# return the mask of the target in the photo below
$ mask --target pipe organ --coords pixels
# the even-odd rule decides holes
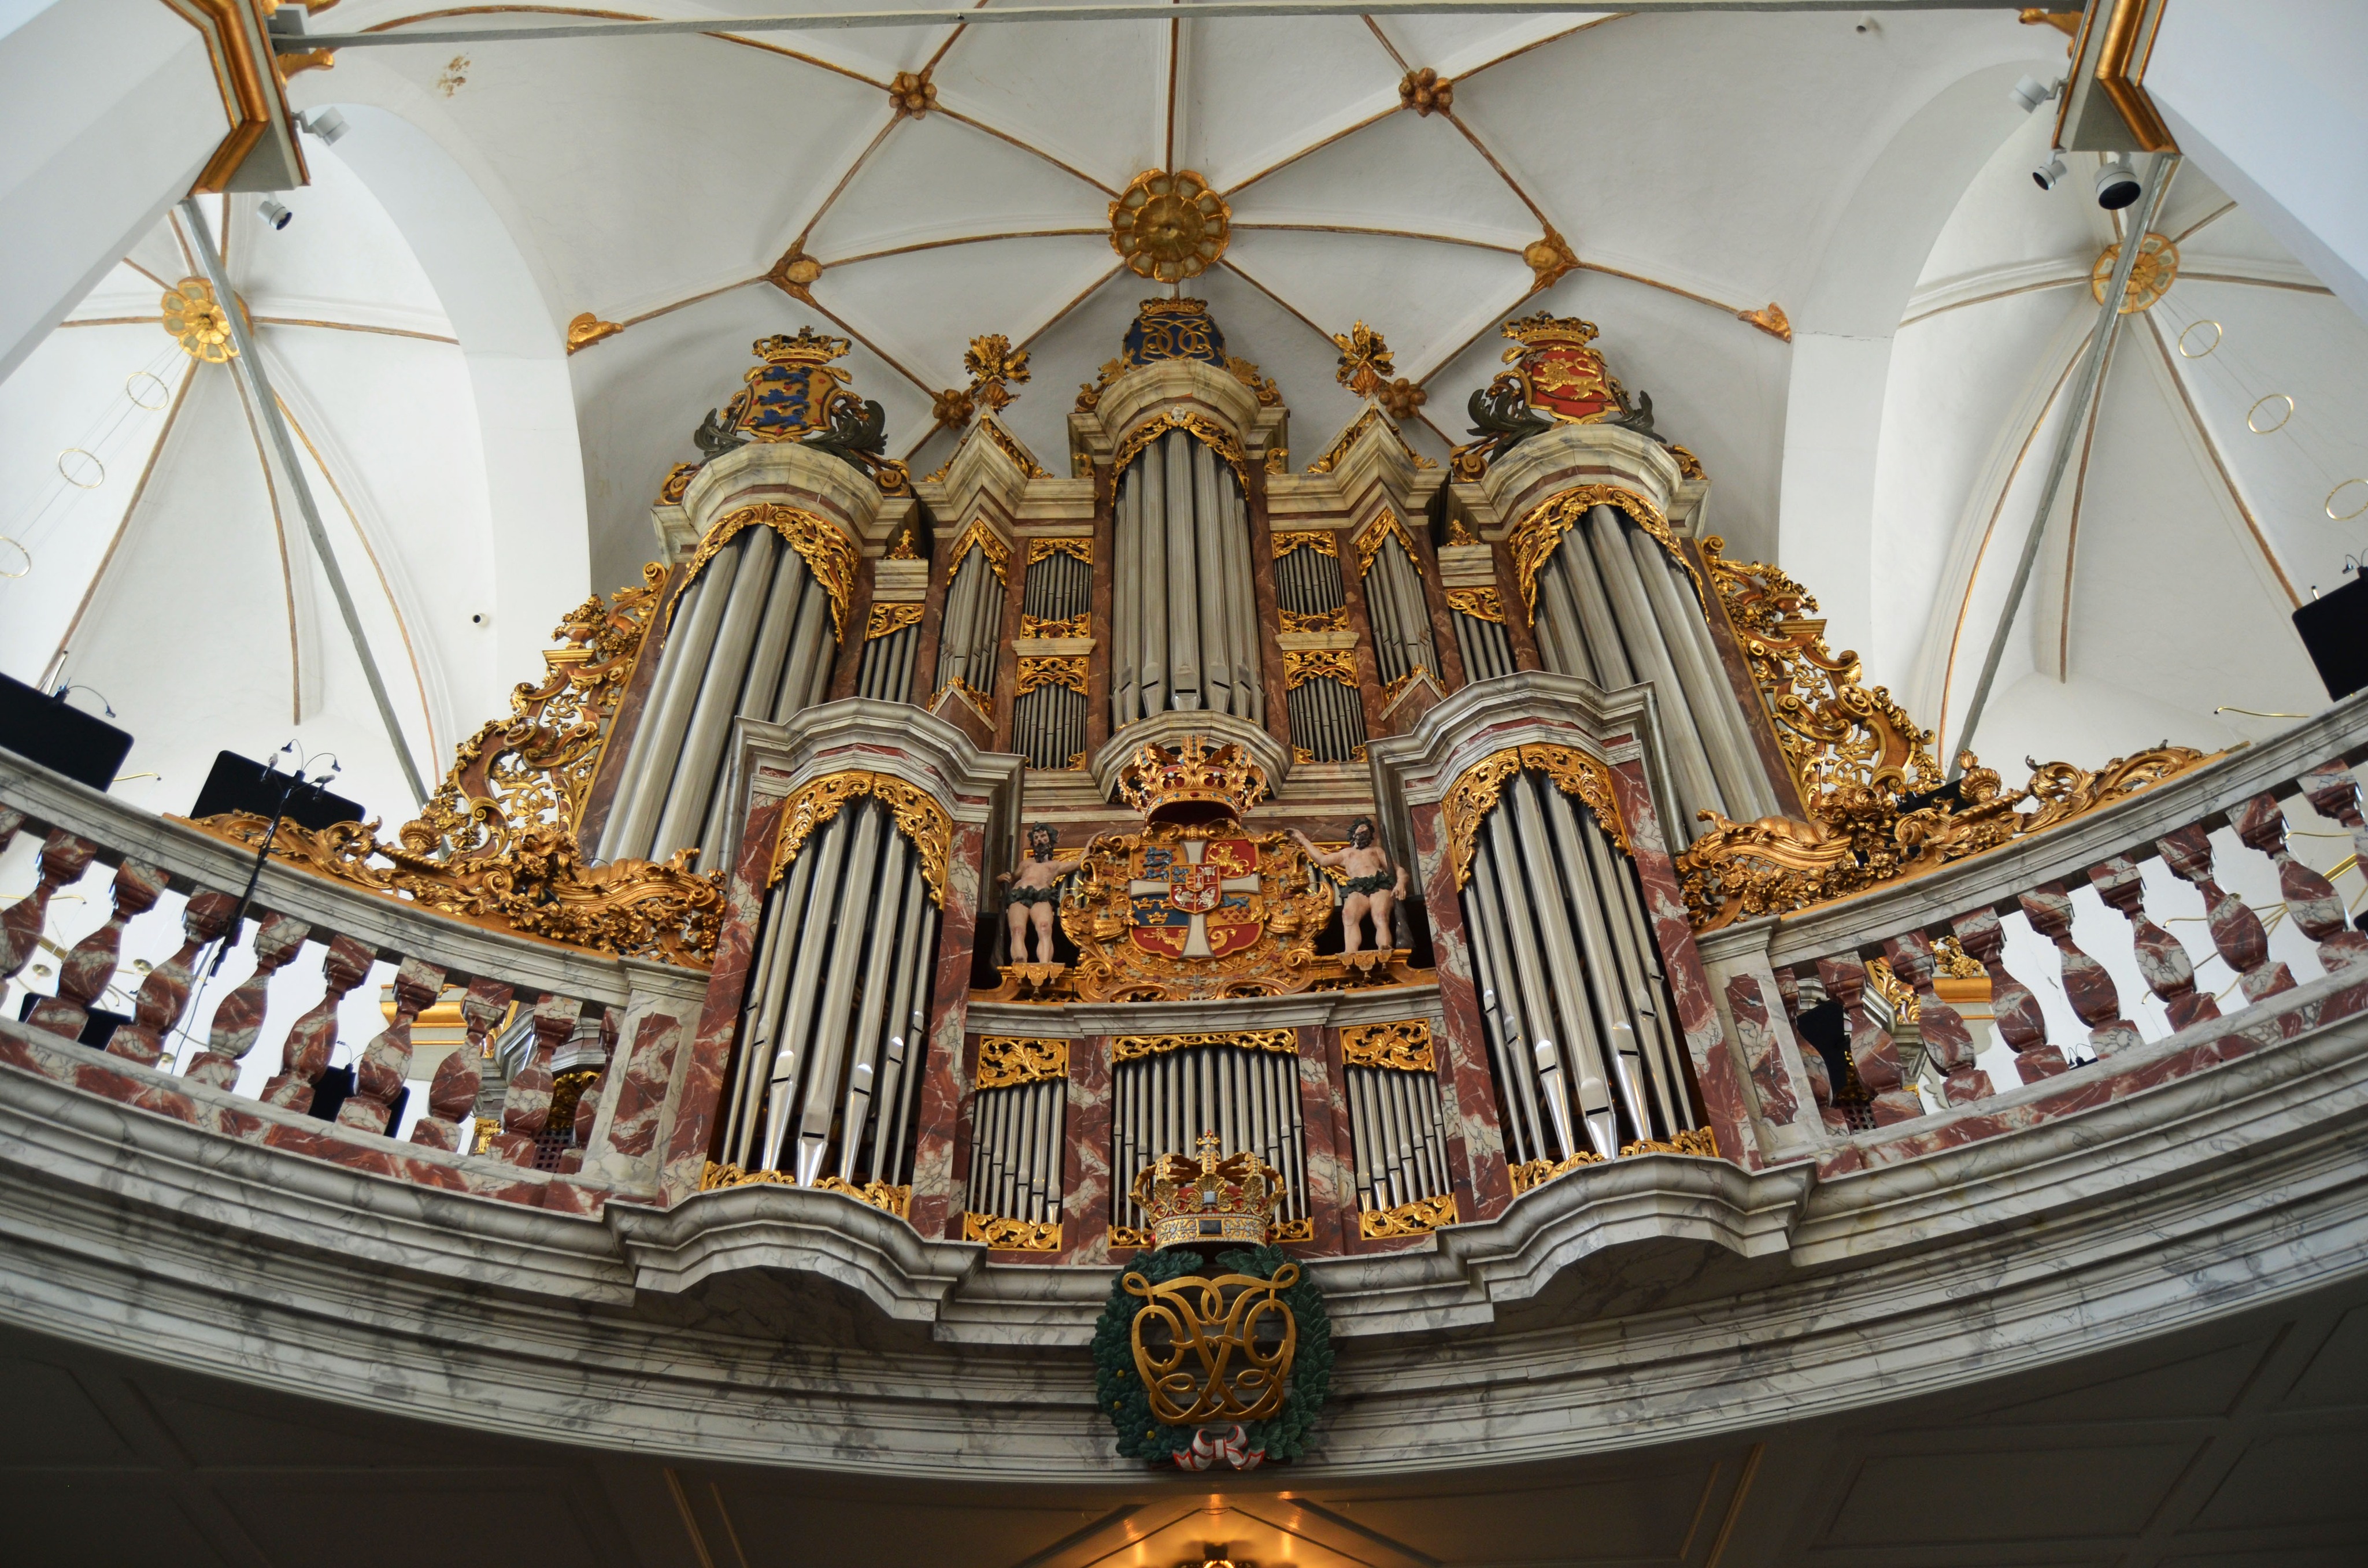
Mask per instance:
[[[850,424],[715,449],[658,508],[674,565],[594,794],[609,803],[600,853],[647,858],[694,847],[729,888],[707,1015],[723,1057],[712,1098],[709,1186],[754,1181],[839,1192],[1008,1261],[1100,1262],[1147,1244],[1133,1177],[1207,1136],[1281,1173],[1281,1239],[1317,1254],[1405,1246],[1600,1162],[1656,1153],[1745,1155],[1722,1064],[1681,1002],[1704,989],[1672,868],[1697,810],[1763,817],[1790,796],[1771,722],[1693,540],[1708,483],[1610,383],[1588,324],[1539,316],[1508,325],[1518,364],[1474,403],[1487,436],[1440,463],[1418,450],[1376,394],[1314,463],[1292,469],[1281,389],[1227,348],[1202,302],[1152,300],[1067,418],[1073,477],[1054,478],[998,416],[1016,395],[1002,382],[935,474],[912,480]]]

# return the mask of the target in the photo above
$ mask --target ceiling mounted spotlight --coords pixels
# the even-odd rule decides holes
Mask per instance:
[[[1877,17],[1872,13],[1861,13],[1853,25],[1855,33],[1863,36],[1878,35],[1882,29]]]
[[[2051,149],[2048,160],[2033,171],[2032,176],[2039,188],[2044,191],[2052,190],[2068,171],[2060,149]]]
[[[2052,85],[2043,85],[2035,78],[2027,74],[2021,77],[2009,91],[2009,98],[2026,113],[2035,112],[2043,104],[2053,99],[2063,87],[2062,79]]]
[[[302,129],[319,138],[325,143],[333,144],[348,131],[349,125],[343,115],[333,107],[299,115],[298,122]]]
[[[292,212],[272,198],[265,197],[259,200],[257,210],[264,221],[275,231],[284,230],[292,219]]]
[[[2115,210],[2128,207],[2135,203],[2142,193],[2142,187],[2135,174],[2119,154],[2100,167],[2095,180],[2095,189],[2099,207],[2108,210]]]

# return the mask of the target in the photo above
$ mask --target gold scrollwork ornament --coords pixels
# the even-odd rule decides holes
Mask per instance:
[[[1144,1301],[1131,1324],[1130,1337],[1136,1371],[1149,1395],[1153,1417],[1166,1425],[1260,1421],[1280,1412],[1288,1394],[1299,1339],[1297,1320],[1281,1295],[1298,1283],[1301,1268],[1286,1261],[1270,1279],[1239,1273],[1153,1281],[1133,1271],[1122,1277],[1123,1290]]]
[[[1520,772],[1532,770],[1543,773],[1563,792],[1588,804],[1603,830],[1623,852],[1634,853],[1605,764],[1571,747],[1534,744],[1503,749],[1467,767],[1450,787],[1442,808],[1458,888],[1468,884],[1480,826],[1497,804],[1507,784]]]
[[[1428,1022],[1419,1019],[1344,1027],[1340,1034],[1346,1065],[1408,1072],[1435,1072],[1435,1056],[1431,1028]]]
[[[834,819],[849,801],[865,797],[878,799],[889,809],[898,830],[916,846],[932,902],[943,907],[952,824],[942,807],[923,790],[895,776],[853,769],[811,780],[788,797],[767,886],[778,883],[811,835]]]

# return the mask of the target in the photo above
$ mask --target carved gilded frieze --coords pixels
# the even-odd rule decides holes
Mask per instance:
[[[981,1038],[975,1087],[982,1090],[1012,1086],[1041,1081],[1065,1079],[1069,1069],[1069,1045],[1066,1040],[989,1036]]]
[[[761,526],[772,528],[789,547],[800,554],[831,601],[835,630],[843,636],[847,610],[860,556],[856,545],[838,528],[808,511],[771,503],[761,503],[736,510],[717,522],[701,540],[666,607],[666,621],[670,626],[676,607],[709,561],[747,528]]]
[[[909,1220],[911,1187],[873,1181],[858,1186],[833,1175],[824,1175],[811,1184],[815,1189],[837,1192],[902,1219]],[[746,1185],[797,1186],[793,1174],[774,1170],[745,1171],[740,1165],[709,1161],[704,1166],[700,1186],[700,1191],[722,1190]]]
[[[779,881],[812,834],[835,818],[849,801],[865,797],[878,799],[889,808],[896,826],[916,847],[933,902],[943,907],[952,824],[944,810],[925,791],[893,775],[854,769],[813,779],[787,799],[780,833],[767,881],[768,887]]]
[[[916,602],[882,604],[875,603],[871,608],[865,634],[865,641],[874,640],[918,624],[923,617],[924,606]]]
[[[1344,1061],[1348,1065],[1410,1072],[1435,1072],[1435,1058],[1431,1029],[1429,1023],[1420,1019],[1343,1027],[1341,1033]]]
[[[1071,655],[1023,656],[1018,660],[1016,694],[1022,695],[1044,686],[1063,686],[1082,694],[1087,690],[1088,660],[1086,654]]]
[[[1093,560],[1092,543],[1089,539],[1060,536],[1040,536],[1029,540],[1026,562],[1030,565],[1055,553],[1066,554],[1090,566]]]
[[[1452,609],[1474,619],[1499,624],[1504,622],[1504,612],[1500,595],[1495,587],[1448,588],[1443,596]]]
[[[1007,582],[1011,548],[988,526],[984,516],[975,517],[956,540],[947,558],[951,564],[949,583],[958,576],[973,546],[981,551],[998,582]]]
[[[1626,828],[1621,817],[1607,767],[1593,756],[1567,746],[1533,744],[1502,749],[1467,767],[1449,789],[1443,803],[1443,814],[1458,888],[1468,884],[1480,826],[1514,775],[1526,770],[1543,772],[1558,789],[1588,804],[1601,827],[1624,852],[1632,852]]]
[[[1285,650],[1282,656],[1287,689],[1294,689],[1311,680],[1330,679],[1353,687],[1360,685],[1350,652],[1339,649]]]
[[[1355,540],[1360,578],[1370,574],[1375,559],[1384,544],[1393,540],[1397,541],[1418,576],[1422,575],[1420,558],[1409,531],[1395,512],[1385,509]]]
[[[1324,555],[1338,559],[1338,547],[1335,534],[1326,530],[1297,530],[1278,532],[1272,536],[1273,555],[1279,559],[1299,549],[1312,549]]]
[[[1138,1060],[1178,1050],[1212,1046],[1227,1046],[1244,1050],[1296,1054],[1298,1048],[1296,1032],[1289,1028],[1207,1033],[1119,1036],[1112,1042],[1113,1062]]]
[[[1388,1210],[1359,1211],[1359,1228],[1360,1238],[1370,1240],[1426,1235],[1441,1226],[1455,1223],[1458,1218],[1456,1200],[1452,1193],[1419,1199]]]
[[[1527,611],[1534,621],[1537,577],[1564,537],[1595,506],[1607,506],[1621,511],[1653,538],[1684,568],[1701,592],[1702,574],[1686,556],[1664,515],[1653,502],[1623,487],[1611,484],[1585,484],[1563,490],[1535,508],[1512,529],[1507,540]]]
[[[966,1211],[963,1217],[963,1241],[982,1244],[993,1250],[1056,1252],[1061,1245],[1061,1222],[1039,1222]]]
[[[1182,430],[1203,443],[1230,466],[1247,492],[1249,484],[1249,463],[1239,442],[1229,430],[1212,418],[1172,408],[1134,427],[1119,445],[1114,460],[1114,468],[1122,473],[1137,453],[1169,430]]]

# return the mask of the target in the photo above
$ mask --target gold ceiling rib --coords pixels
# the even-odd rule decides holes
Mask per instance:
[[[301,723],[303,719],[301,697],[301,650],[292,586],[292,570],[283,518],[271,468],[259,428],[245,396],[239,398],[239,405],[250,430],[271,512],[276,543],[282,571],[283,591],[290,648],[291,722]]]
[[[855,155],[829,192],[804,222],[789,247],[790,253],[802,253],[815,229],[864,165],[902,121],[903,117],[892,111],[888,119],[871,140]]]
[[[2236,209],[2237,203],[2230,199],[2171,238],[2174,244],[2181,244],[2191,236]]]
[[[643,14],[578,7],[505,4],[455,7],[413,14],[372,25],[361,30],[367,33],[385,32],[413,24],[457,17],[521,13],[574,16],[623,21],[653,21],[667,19]],[[886,91],[889,84],[820,57],[731,33],[722,28],[690,36],[705,37],[791,59]],[[728,23],[729,18],[718,17],[718,23]]]
[[[2158,323],[2148,313],[2146,321],[2190,423],[2237,511],[2243,519],[2253,542],[2271,570],[2294,608],[2299,608],[2303,602],[2294,585],[2263,530],[2253,509],[2248,504],[2193,402]]]
[[[1443,117],[1466,139],[1519,199],[1529,209],[1543,229],[1551,233],[1554,232],[1554,225],[1545,212],[1504,166],[1463,118],[1450,108],[1442,111]]]
[[[1496,66],[1588,28],[1625,18],[1627,12],[1593,17],[1560,31],[1516,48],[1476,65],[1452,79],[1458,85]]]
[[[1483,249],[1516,256],[1522,256],[1523,246],[1482,240],[1392,228],[1336,224],[1237,221],[1231,225],[1234,229],[1278,232],[1312,232],[1377,237],[1401,238]]]
[[[1003,232],[951,237],[918,242],[825,260],[816,258],[826,271],[928,250],[963,244],[1040,238],[1083,236],[1101,237],[1109,232],[1107,223],[1090,226]]]
[[[765,274],[715,287],[621,320],[617,324],[620,330],[687,307],[715,296],[768,280]]]
[[[199,361],[184,356],[184,377],[174,393],[165,421],[144,461],[138,480],[108,543],[53,652],[52,663],[73,646],[82,622],[137,513],[147,486],[195,380]]]
[[[1402,106],[1393,99],[1386,108],[1345,128],[1327,133],[1303,148],[1287,155],[1228,187],[1226,193],[1233,199],[1255,184],[1290,165],[1400,111]]]

